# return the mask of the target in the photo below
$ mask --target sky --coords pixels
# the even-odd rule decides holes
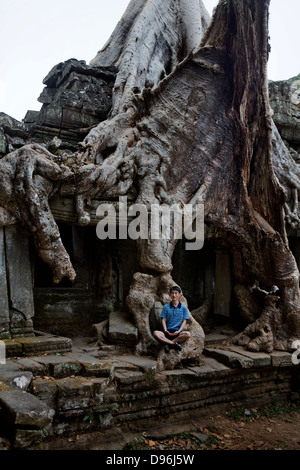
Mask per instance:
[[[24,118],[27,110],[39,110],[42,106],[37,100],[44,87],[43,80],[52,67],[71,58],[90,62],[110,37],[111,33],[127,7],[129,0],[53,0],[47,2],[43,0],[0,0],[0,62],[1,66],[0,79],[0,110],[20,121]],[[299,35],[300,0],[271,0],[270,11],[270,33],[271,51],[268,69],[268,79],[273,80],[282,80],[297,76],[300,72]],[[203,0],[210,15],[218,0]]]

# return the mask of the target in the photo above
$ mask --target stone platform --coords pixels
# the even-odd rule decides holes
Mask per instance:
[[[0,365],[0,418],[1,428],[0,447],[14,449],[71,449],[120,450],[126,443],[126,439],[135,435],[153,436],[171,429],[191,429],[197,427],[201,421],[215,412],[219,413],[237,406],[256,407],[275,401],[299,398],[300,386],[300,366],[293,365],[291,353],[277,351],[270,354],[250,353],[241,348],[230,346],[222,335],[207,335],[205,348],[198,364],[183,364],[181,369],[159,372],[154,358],[136,356],[124,347],[110,345],[100,348],[85,338],[73,340],[71,350],[58,353],[48,353],[8,358],[5,365]]]
[[[34,336],[16,338],[3,340],[5,347],[6,353],[6,357],[11,357],[22,356],[26,357],[52,353],[59,353],[68,352],[72,350],[72,339],[64,337],[50,334],[39,331],[34,331]]]

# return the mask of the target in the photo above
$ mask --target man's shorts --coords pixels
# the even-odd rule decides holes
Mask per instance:
[[[166,332],[162,329],[161,331],[163,332],[166,338],[172,341],[177,338],[180,334],[179,332],[178,334],[173,336],[168,334],[168,332]],[[173,329],[169,330],[168,331],[172,333],[173,332],[177,330],[171,330]]]

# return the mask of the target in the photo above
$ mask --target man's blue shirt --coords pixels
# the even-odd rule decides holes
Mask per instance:
[[[160,317],[166,319],[166,323],[167,329],[171,331],[171,330],[178,331],[184,319],[188,320],[189,319],[189,315],[187,307],[183,304],[179,302],[178,306],[176,307],[173,306],[172,302],[169,303],[164,305]]]

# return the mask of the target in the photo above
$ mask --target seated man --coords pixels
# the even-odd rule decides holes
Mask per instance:
[[[183,350],[180,344],[188,340],[191,336],[189,332],[184,330],[188,319],[189,319],[189,315],[187,307],[179,301],[181,294],[181,289],[177,286],[175,286],[170,289],[171,302],[164,305],[163,309],[160,316],[162,320],[162,331],[154,331],[153,336],[160,342],[166,345],[164,350],[168,353],[171,347],[179,351]]]

